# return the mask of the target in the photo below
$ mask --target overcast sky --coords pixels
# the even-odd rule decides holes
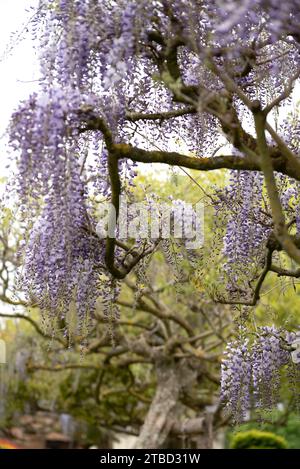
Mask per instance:
[[[30,5],[36,6],[39,0],[1,0],[0,31],[0,138],[5,131],[10,115],[21,99],[27,97],[34,85],[31,81],[37,78],[37,74],[38,68],[33,46],[33,42],[28,38],[24,38],[24,28],[33,13],[26,11]],[[0,151],[3,152],[3,142],[1,137],[0,144]],[[15,38],[11,41],[11,34],[16,33]],[[16,40],[19,35],[20,40]],[[13,47],[9,54],[11,46]]]

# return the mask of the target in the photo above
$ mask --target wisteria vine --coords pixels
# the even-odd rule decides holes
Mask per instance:
[[[243,421],[251,410],[266,409],[272,409],[279,402],[282,373],[284,369],[291,380],[291,374],[295,380],[299,381],[300,373],[299,345],[300,341],[299,333],[290,333],[280,330],[273,326],[265,326],[258,329],[251,340],[242,326],[239,338],[227,345],[221,367],[221,397],[227,410],[233,417],[236,423]],[[298,401],[299,395],[295,394],[294,398]]]
[[[226,232],[223,238],[225,259],[224,270],[228,291],[234,301],[251,276],[255,281],[274,227],[270,205],[263,195],[265,189],[257,141],[254,135],[253,112],[261,113],[261,106],[280,108],[281,102],[290,97],[299,66],[299,0],[289,0],[279,5],[273,0],[240,1],[142,0],[41,0],[32,28],[40,59],[41,77],[38,89],[14,112],[9,129],[10,143],[17,166],[14,190],[17,197],[22,221],[26,220],[20,279],[28,297],[55,316],[65,317],[70,306],[75,302],[81,324],[86,314],[93,314],[99,294],[104,295],[104,303],[115,298],[110,286],[140,265],[145,253],[141,251],[126,264],[130,247],[96,237],[96,226],[99,220],[95,200],[112,200],[117,211],[116,199],[131,185],[135,175],[137,162],[157,162],[203,170],[226,168],[232,170],[229,186],[221,191],[215,204],[219,213],[226,214]],[[299,169],[291,170],[291,161],[298,163],[291,153],[297,148],[298,123],[289,117],[282,124],[277,134],[271,132],[265,144],[273,162],[283,210],[287,214],[296,213],[295,223],[299,227]],[[187,145],[189,156],[174,150],[174,141]],[[231,149],[232,155],[219,156],[219,151],[224,145],[224,136]],[[272,244],[272,250],[281,250],[281,245]],[[166,257],[171,251],[165,241]],[[244,121],[252,128],[246,131]]]

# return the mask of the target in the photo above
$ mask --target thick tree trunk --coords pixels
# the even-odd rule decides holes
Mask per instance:
[[[213,414],[206,412],[205,412],[203,417],[202,420],[202,432],[198,434],[197,441],[197,448],[200,449],[212,449],[213,447]]]
[[[153,449],[161,447],[170,431],[174,421],[171,417],[171,413],[174,411],[179,398],[179,394],[181,385],[180,375],[179,371],[174,364],[169,361],[165,361],[157,364],[157,386],[155,395],[150,407],[143,426],[135,445],[135,449]]]

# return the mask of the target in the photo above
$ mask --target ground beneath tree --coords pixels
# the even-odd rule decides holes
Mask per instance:
[[[78,443],[73,440],[67,435],[62,432],[61,424],[59,415],[40,411],[32,415],[23,415],[15,420],[15,425],[9,428],[2,429],[1,436],[3,436],[2,446],[13,445],[20,448],[27,449],[65,448],[80,447]]]

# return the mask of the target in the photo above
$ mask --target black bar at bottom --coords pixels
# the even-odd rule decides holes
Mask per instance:
[[[161,465],[176,466],[181,465],[198,467],[209,467],[208,464],[219,463],[224,467],[224,464],[232,464],[236,463],[240,465],[261,463],[266,464],[281,464],[296,463],[298,468],[300,457],[300,450],[184,450],[104,450],[93,449],[89,450],[0,450],[0,467],[6,468],[5,463],[12,463],[25,465],[31,469],[36,466],[40,468],[43,463],[48,465],[59,464],[60,466],[65,462],[74,466],[79,466],[84,469],[100,467],[104,464],[126,467],[135,468],[142,465],[146,468],[150,465]]]

